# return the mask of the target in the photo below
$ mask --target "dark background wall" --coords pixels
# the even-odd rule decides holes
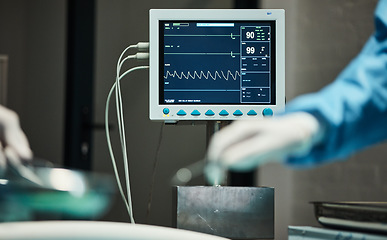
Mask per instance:
[[[0,0],[0,54],[9,55],[8,92],[8,107],[14,110],[20,115],[22,126],[29,138],[31,146],[37,156],[48,159],[56,163],[60,163],[62,158],[64,115],[64,91],[65,69],[65,43],[66,39],[65,24],[66,6],[65,1],[59,1],[35,0],[31,1],[19,0],[12,1]]]
[[[64,128],[66,33],[66,2],[58,0],[0,0],[0,53],[9,55],[9,73],[8,106],[18,112],[21,118],[22,126],[28,136],[35,155],[62,164]],[[264,0],[261,5],[265,8],[284,8],[286,13],[286,92],[288,101],[300,94],[317,90],[331,82],[344,66],[360,51],[361,47],[373,30],[372,14],[377,1],[354,0],[350,1]],[[136,222],[170,226],[172,217],[170,178],[177,169],[202,158],[205,152],[205,126],[165,126],[156,170],[152,205],[150,215],[146,216],[154,161],[162,123],[150,122],[148,118],[148,70],[142,70],[124,79],[122,83],[133,199]],[[270,164],[259,169],[259,185],[274,186],[276,190],[276,239],[286,239],[288,225],[318,225],[313,216],[313,210],[309,202],[315,200],[370,200],[385,201],[387,197],[387,187],[383,186],[386,166],[386,148],[384,144],[369,149],[353,156],[345,162],[336,163],[309,170],[293,170],[277,164]],[[98,0],[97,4],[96,27],[94,106],[94,122],[103,124],[106,96],[114,80],[116,62],[122,50],[130,44],[148,40],[148,9],[156,8],[233,8],[233,1],[211,0],[158,1]],[[113,174],[103,130],[94,132],[93,171]],[[129,221],[122,200],[117,196],[113,208],[103,219],[115,221]],[[112,133],[114,148],[118,151],[117,127]],[[110,120],[114,127],[116,118],[111,113]],[[193,184],[204,184],[200,177]]]

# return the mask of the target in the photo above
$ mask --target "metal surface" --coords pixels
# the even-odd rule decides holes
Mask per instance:
[[[30,168],[29,171],[38,177],[39,183],[26,178],[17,173],[10,171],[0,178],[0,222],[35,220],[79,219],[86,219],[86,220],[99,218],[109,208],[116,189],[114,181],[112,177],[108,175],[90,173],[59,168],[54,168],[40,167],[38,168]]]
[[[174,195],[176,215],[174,214],[175,226],[180,229],[196,231],[234,239],[270,239],[274,238],[274,188],[260,187],[224,187],[186,186],[184,187],[178,186],[174,188]]]
[[[288,226],[288,240],[331,240],[335,239],[336,240],[385,240],[387,236],[379,235],[369,234],[358,232],[354,232],[338,230],[327,229],[305,226]]]
[[[343,201],[341,202],[311,202],[314,204],[315,216],[318,222],[324,226],[342,229],[347,229],[359,231],[366,231],[387,234],[387,202],[359,202]]]

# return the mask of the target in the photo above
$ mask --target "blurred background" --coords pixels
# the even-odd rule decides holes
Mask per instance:
[[[0,0],[0,54],[8,57],[8,77],[6,106],[19,113],[22,126],[28,137],[35,156],[49,160],[57,164],[99,172],[113,174],[103,126],[105,105],[108,92],[115,79],[116,63],[121,52],[126,46],[142,41],[148,41],[149,31],[149,8],[192,8],[203,9],[240,7],[242,1],[222,0],[165,0],[161,1],[105,0],[85,1],[43,0]],[[318,1],[298,0],[262,0],[249,2],[250,6],[262,8],[281,8],[286,10],[286,96],[288,101],[301,94],[316,91],[331,82],[359,51],[373,31],[373,13],[377,0]],[[148,71],[142,70],[123,80],[122,86],[134,209],[134,216],[137,222],[166,226],[172,226],[172,195],[170,179],[178,169],[203,158],[206,146],[206,129],[205,125],[164,126],[155,173],[155,179],[151,195],[153,173],[162,124],[148,119],[149,92]],[[309,201],[347,200],[356,201],[387,201],[387,176],[382,173],[387,170],[387,145],[383,144],[363,151],[342,162],[334,163],[313,169],[297,170],[276,164],[267,165],[257,170],[257,186],[275,187],[275,229],[276,239],[286,239],[288,225],[319,225],[314,219],[313,208]],[[128,222],[129,218],[121,198],[117,196],[112,209],[104,216],[103,220]],[[111,115],[113,145],[118,149],[118,137],[114,114]],[[79,4],[90,4],[90,8],[84,16],[75,10]],[[204,185],[203,178],[197,178],[192,184]],[[81,45],[73,44],[77,36],[82,36]],[[149,209],[150,195],[152,199]]]

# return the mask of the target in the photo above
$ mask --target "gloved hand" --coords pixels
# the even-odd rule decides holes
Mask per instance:
[[[12,160],[10,161],[17,161],[14,159],[32,159],[32,152],[29,146],[27,138],[21,128],[19,124],[19,119],[16,113],[0,105],[0,170],[4,170],[7,165],[7,158]]]
[[[267,118],[259,120],[244,120],[236,121],[215,134],[211,140],[209,146],[207,153],[207,158],[208,162],[205,168],[205,174],[208,182],[215,185],[223,183],[225,176],[227,170],[244,171],[251,170],[265,163],[272,161],[283,161],[289,156],[298,156],[308,153],[312,147],[319,139],[320,126],[318,121],[313,115],[303,112],[297,112],[277,117]]]

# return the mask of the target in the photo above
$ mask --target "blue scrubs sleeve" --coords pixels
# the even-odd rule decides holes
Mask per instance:
[[[308,112],[317,117],[323,127],[323,137],[321,141],[314,146],[310,153],[304,156],[293,157],[287,158],[287,163],[293,166],[307,167],[331,161],[345,158],[355,152],[377,143],[387,140],[387,0],[383,0],[379,2],[375,12],[375,32],[370,38],[359,55],[351,62],[337,78],[334,82],[316,93],[301,96],[292,101],[286,108],[286,113],[301,111]]]

